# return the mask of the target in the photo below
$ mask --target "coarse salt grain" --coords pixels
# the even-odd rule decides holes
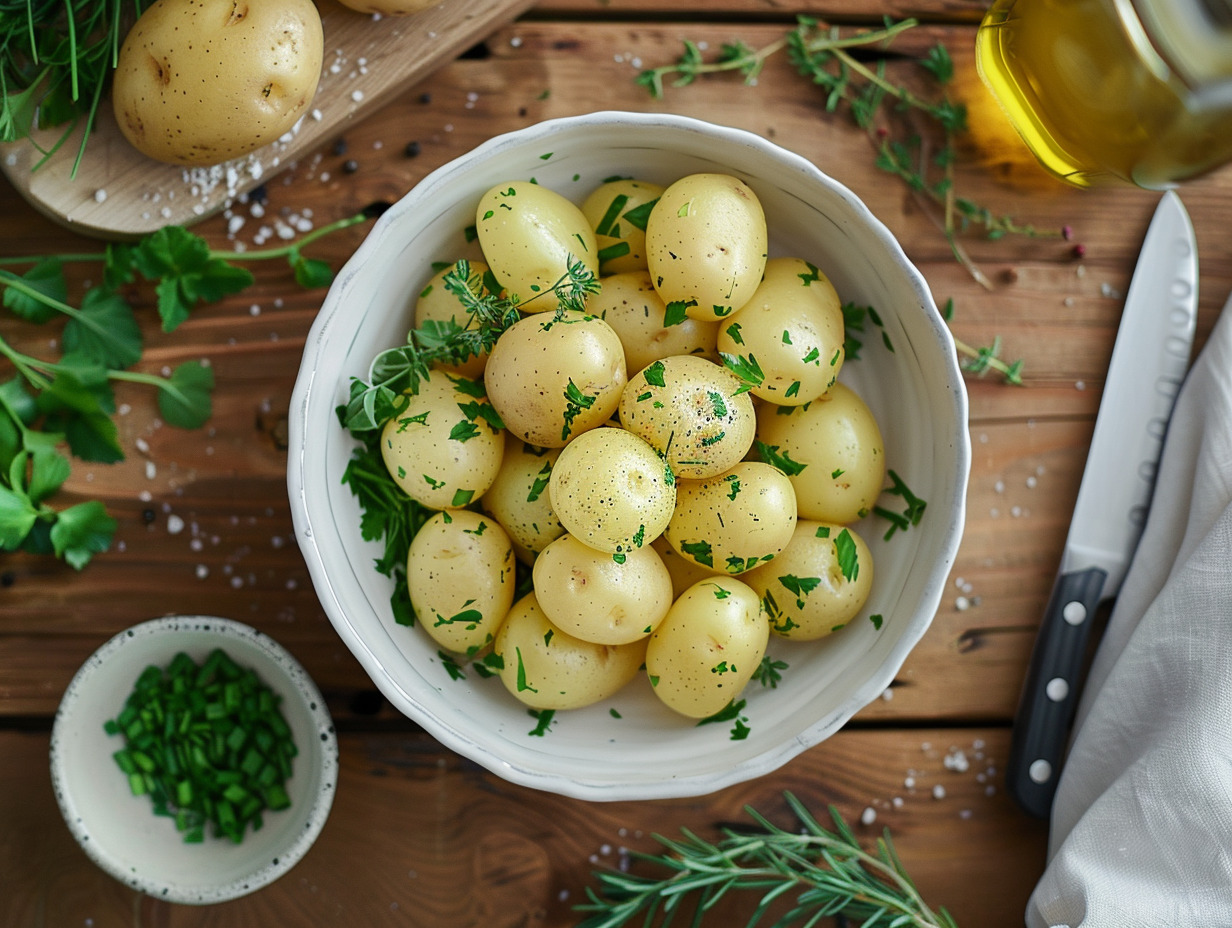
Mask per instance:
[[[106,201],[107,197],[107,190],[100,188],[94,191],[93,197],[96,203],[100,204]]]
[[[861,823],[866,826],[872,825],[876,820],[876,810],[870,806],[864,809],[860,818]]]
[[[178,534],[184,529],[184,522],[182,518],[177,515],[173,514],[168,517],[166,525],[169,534]]]
[[[932,794],[935,799],[943,799],[946,795],[946,789],[940,784],[935,784],[932,789]]]

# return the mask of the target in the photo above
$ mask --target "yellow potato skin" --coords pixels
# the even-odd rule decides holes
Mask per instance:
[[[126,36],[119,55],[112,88],[114,115],[123,134],[136,149],[156,160],[183,165],[212,165],[250,153],[282,136],[309,108],[317,89],[323,62],[323,32],[319,14],[312,0],[157,0],[140,17]]]
[[[789,477],[796,493],[800,518],[847,524],[858,520],[871,511],[881,491],[885,475],[885,456],[884,443],[877,421],[864,401],[849,387],[840,381],[815,401],[799,407],[778,407],[768,404],[758,409],[758,438],[766,446],[788,456],[793,461],[805,467]]]
[[[566,532],[552,509],[548,487],[549,476],[561,449],[542,449],[529,444],[506,432],[505,447],[499,471],[481,501],[482,507],[497,520],[512,540],[516,557],[528,565],[533,563],[535,556],[554,540]]]
[[[645,230],[627,219],[627,213],[659,198],[664,190],[663,186],[645,181],[623,179],[605,182],[591,192],[582,203],[581,209],[595,233],[599,253],[623,243],[629,247],[627,253],[601,262],[600,273],[607,275],[637,270],[644,270],[648,267]]]
[[[767,262],[764,278],[748,302],[718,327],[717,350],[724,355],[755,359],[764,374],[762,381],[750,389],[754,396],[778,405],[797,406],[818,398],[837,381],[844,359],[844,323],[840,299],[830,280],[815,266],[799,258],[774,258]]]
[[[702,480],[682,480],[678,482],[676,507],[665,533],[666,540],[679,555],[704,567],[732,575],[740,574],[776,557],[790,541],[797,521],[796,499],[792,485],[786,476],[774,466],[760,462],[747,461],[739,463],[725,473]]]
[[[583,641],[554,626],[547,618],[532,591],[515,602],[496,638],[493,652],[501,658],[500,679],[508,691],[524,704],[536,709],[563,709],[578,708],[603,700],[616,693],[638,674],[646,652],[646,639],[623,645],[606,645]]]
[[[652,447],[635,435],[617,427],[605,427],[584,433],[564,448],[552,469],[549,486],[552,508],[569,533],[592,548],[620,559],[632,551],[648,545],[661,534],[671,518],[676,501],[676,480]]]
[[[667,324],[668,312],[652,283],[648,271],[638,270],[615,274],[602,279],[602,290],[589,299],[588,310],[604,319],[618,335],[624,349],[627,371],[639,371],[655,361],[678,355],[695,355],[717,362],[716,342],[719,324],[687,318]]]
[[[561,448],[578,434],[601,425],[614,413],[627,379],[623,348],[614,330],[596,316],[570,311],[557,318],[552,314],[536,314],[523,317],[503,332],[491,352],[485,370],[486,393],[508,430],[534,446]]]
[[[759,666],[769,639],[769,625],[756,592],[738,579],[718,576],[695,583],[679,597],[650,638],[646,649],[646,670],[655,693],[670,709],[692,718],[705,718],[722,710],[741,693]]]
[[[556,626],[580,639],[602,644],[625,644],[648,636],[665,616],[673,601],[672,579],[660,556],[650,546],[632,550],[619,562],[566,534],[549,544],[534,561],[533,574],[535,595],[543,611]]]
[[[752,399],[747,392],[740,392],[741,382],[730,370],[700,357],[690,355],[669,357],[652,363],[631,377],[620,398],[618,410],[622,427],[644,439],[664,457],[678,478],[701,479],[726,471],[745,456],[754,441],[757,420]]]
[[[512,181],[493,187],[482,196],[476,209],[476,231],[484,256],[497,280],[518,302],[518,308],[527,314],[554,311],[561,305],[553,288],[566,275],[570,260],[579,261],[597,277],[599,269],[595,234],[578,206],[555,191],[528,181]]]
[[[437,513],[425,522],[410,544],[407,560],[407,578],[411,602],[418,621],[427,634],[443,648],[459,654],[474,653],[491,643],[513,602],[515,582],[515,561],[511,541],[494,519],[468,510]]]
[[[680,178],[666,189],[648,218],[646,237],[648,268],[654,283],[665,303],[684,302],[689,316],[703,320],[721,319],[743,307],[761,281],[768,254],[768,235],[764,211],[753,190],[741,180],[726,174],[700,173]]]
[[[383,427],[380,445],[383,460],[392,477],[411,498],[432,509],[460,508],[477,501],[487,491],[499,471],[504,449],[504,435],[471,407],[486,405],[486,398],[472,395],[477,386],[474,382],[434,371],[419,383],[418,392],[410,396],[407,408]],[[470,437],[453,437],[460,425]]]
[[[773,633],[781,637],[800,641],[815,640],[839,630],[856,617],[868,599],[874,578],[873,558],[864,539],[853,529],[833,523],[802,520],[797,523],[792,539],[779,556],[740,577],[761,597]],[[844,572],[839,555],[840,544],[851,552],[853,564]]]

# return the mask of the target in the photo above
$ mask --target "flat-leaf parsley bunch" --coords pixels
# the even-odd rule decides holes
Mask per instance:
[[[368,218],[361,214],[318,229],[292,246],[244,253],[212,252],[205,240],[179,226],[166,226],[132,244],[112,243],[102,252],[0,259],[0,285],[3,307],[24,323],[43,325],[62,320],[57,340],[59,357],[35,357],[18,350],[10,341],[0,336],[0,518],[0,550],[52,554],[78,570],[110,546],[117,525],[100,501],[92,500],[57,509],[52,499],[71,474],[70,457],[97,463],[114,463],[124,458],[115,421],[114,383],[136,383],[156,389],[159,414],[170,425],[190,430],[201,426],[210,416],[214,374],[204,361],[187,361],[163,376],[131,369],[142,359],[144,343],[141,325],[126,292],[142,283],[153,285],[162,331],[173,332],[199,302],[214,302],[249,287],[254,275],[233,262],[285,257],[301,286],[323,286],[333,278],[329,264],[303,256],[302,248],[312,240]],[[102,279],[71,302],[65,265],[82,262],[99,263]]]

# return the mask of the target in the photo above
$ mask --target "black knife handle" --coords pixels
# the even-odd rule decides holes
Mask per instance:
[[[1007,788],[1021,807],[1034,817],[1045,818],[1050,811],[1079,694],[1087,643],[1107,575],[1100,567],[1060,574],[1057,578],[1035,643],[1014,724],[1007,773]]]

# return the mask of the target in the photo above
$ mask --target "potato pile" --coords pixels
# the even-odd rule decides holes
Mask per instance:
[[[801,257],[768,258],[765,213],[751,187],[731,175],[706,173],[686,176],[665,188],[640,180],[605,181],[580,206],[539,184],[513,181],[489,190],[478,204],[475,229],[483,255],[470,269],[519,301],[520,317],[500,335],[488,357],[435,369],[381,434],[382,455],[393,478],[419,503],[436,511],[411,543],[407,566],[411,603],[422,628],[445,650],[470,657],[492,651],[506,689],[534,709],[571,709],[606,699],[645,669],[653,690],[668,707],[690,718],[710,717],[736,698],[759,668],[771,635],[809,641],[829,634],[856,617],[869,595],[874,570],[868,547],[851,525],[870,511],[884,484],[884,445],[877,423],[860,396],[837,380],[845,357],[841,301],[826,274]],[[442,270],[419,296],[416,323],[451,318],[461,327],[474,321],[442,283]],[[555,287],[577,261],[600,278],[583,311],[562,307]],[[514,600],[517,561],[530,567],[534,590]]]

